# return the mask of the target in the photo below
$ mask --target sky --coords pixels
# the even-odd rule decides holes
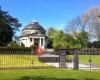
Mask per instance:
[[[92,7],[97,6],[99,6],[100,4],[100,0],[0,0],[0,5],[3,10],[8,11],[8,13],[14,17],[15,17],[19,19],[20,23],[22,23],[22,27],[19,29],[22,30],[25,26],[26,25],[30,22],[34,20],[38,21],[46,30],[50,27],[56,28],[59,29],[64,29],[68,23],[69,22],[76,17],[80,15]],[[18,34],[19,36],[21,31]]]

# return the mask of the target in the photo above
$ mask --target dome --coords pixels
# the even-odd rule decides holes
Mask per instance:
[[[30,22],[28,25],[27,24],[23,30],[39,30],[44,33],[46,32],[44,28],[37,22]]]

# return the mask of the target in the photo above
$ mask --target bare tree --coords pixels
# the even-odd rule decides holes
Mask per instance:
[[[84,18],[84,23],[87,24],[88,24],[89,29],[89,33],[90,35],[96,37],[99,41],[100,39],[100,6],[95,6],[97,7],[94,7],[90,9],[86,12],[85,11],[84,16],[83,20]]]
[[[81,33],[87,32],[88,34],[88,36],[90,40],[94,38],[92,37],[98,38],[96,39],[100,40],[100,6],[96,6],[98,7],[94,7],[90,9],[80,16],[79,16],[75,18],[68,24],[66,28],[66,32],[74,35],[74,37],[78,38],[78,34],[76,33],[83,32]]]
[[[82,47],[86,47],[88,42],[88,38],[87,27],[87,23],[84,23],[84,19],[83,21],[84,15],[82,15],[75,18],[75,19],[70,22],[66,28],[67,33],[69,33],[73,35],[74,37],[75,38],[76,38],[81,45]]]

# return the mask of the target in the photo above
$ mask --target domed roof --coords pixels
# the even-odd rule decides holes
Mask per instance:
[[[45,29],[37,22],[30,22],[28,25],[27,24],[23,30],[39,30],[45,33]]]

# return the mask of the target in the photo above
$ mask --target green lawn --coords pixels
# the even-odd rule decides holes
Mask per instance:
[[[59,69],[37,69],[33,70],[0,70],[0,80],[100,80],[100,71],[79,71],[73,70]]]
[[[39,61],[37,57],[33,55],[0,55],[0,67],[25,67],[38,66],[49,66]]]
[[[90,55],[79,55],[79,63],[82,64],[89,64]],[[100,55],[91,55],[92,63],[98,65],[100,65]],[[72,55],[67,56],[72,60],[74,56]]]
[[[74,70],[60,69],[36,69],[32,70],[34,69],[26,70],[27,69],[23,70],[0,70],[0,80],[100,80],[100,71],[78,71]],[[9,66],[16,67],[33,66],[49,66],[45,64],[41,62],[40,63],[37,57],[32,55],[11,55],[13,56],[9,55],[0,55],[0,67],[4,67],[8,66],[9,68]],[[80,55],[79,58],[80,63],[82,63],[87,64],[89,59],[89,56],[87,55]],[[96,56],[92,56],[93,62],[96,64],[100,64],[99,62],[100,60],[100,55],[94,55]],[[68,56],[72,59],[73,59],[73,56],[71,55]]]

